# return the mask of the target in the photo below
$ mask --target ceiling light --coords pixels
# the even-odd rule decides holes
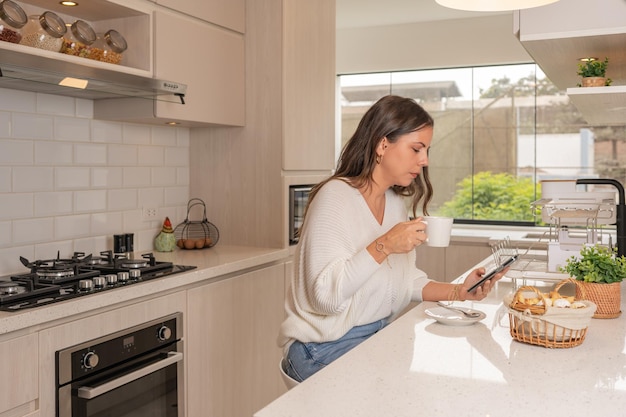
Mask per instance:
[[[579,58],[579,61],[584,62],[590,62],[598,60],[598,58],[592,57],[586,57],[582,58]]]
[[[74,6],[78,6],[78,3],[73,1],[60,1],[60,4],[64,6],[72,7]]]
[[[435,0],[438,4],[449,8],[461,10],[472,11],[490,12],[493,11],[507,11],[524,9],[547,5],[548,4],[554,3],[559,0]]]

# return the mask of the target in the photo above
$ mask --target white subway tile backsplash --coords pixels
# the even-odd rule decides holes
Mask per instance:
[[[23,167],[21,166],[13,168],[13,178],[12,185],[13,189],[20,192],[43,191],[52,191],[54,186],[54,175],[53,177],[54,169],[50,167]]]
[[[49,217],[50,218],[37,218],[22,220],[17,220],[13,222],[13,241],[17,244],[23,244],[49,241],[54,238],[54,233],[53,218]]]
[[[125,167],[123,170],[123,183],[124,187],[146,187],[151,185],[151,171],[149,167]]]
[[[91,219],[91,231],[93,235],[112,235],[118,233],[122,228],[122,212],[110,212],[106,213],[98,213],[92,214]]]
[[[52,140],[54,133],[54,119],[52,116],[44,115],[36,115],[21,113],[13,113],[12,122],[12,136],[15,138],[34,139],[45,140]]]
[[[78,215],[60,216],[54,217],[55,223],[55,239],[62,240],[88,236],[90,235],[90,220],[91,216],[88,214]]]
[[[130,144],[146,144],[146,145],[151,143],[151,127],[142,125],[134,124],[123,124],[123,142]]]
[[[81,142],[86,142],[90,141],[91,128],[89,119],[69,117],[55,117],[55,137],[57,140],[61,140]]]
[[[34,215],[37,217],[49,217],[66,214],[71,214],[73,209],[73,193],[70,191],[66,191],[62,192],[56,192],[36,193],[34,196]]]
[[[0,138],[9,138],[11,133],[11,114],[7,112],[1,112],[0,110]]]
[[[91,168],[91,186],[97,188],[121,188],[123,183],[123,172],[122,168],[118,167],[101,167],[99,168]]]
[[[69,97],[47,94],[37,93],[37,104],[36,111],[39,113],[55,115],[75,116],[75,99]]]
[[[36,141],[34,144],[34,163],[40,165],[70,165],[73,160],[73,144],[53,141]]]
[[[190,145],[190,131],[189,129],[177,128],[177,146],[180,147],[189,147]]]
[[[13,240],[12,237],[12,222],[8,221],[0,221],[0,247],[3,247],[11,245]]]
[[[32,260],[71,256],[74,251],[98,254],[102,251],[112,249],[112,235],[116,233],[135,233],[135,251],[153,250],[153,239],[160,229],[166,215],[178,225],[185,217],[189,190],[189,129],[97,120],[93,120],[93,101],[4,89],[0,89],[0,275],[24,271],[19,256]],[[156,208],[158,215],[154,221],[143,221],[142,212],[143,207]]]
[[[0,166],[23,165],[29,165],[33,163],[33,142],[29,140],[20,140],[0,139]]]
[[[171,167],[156,167],[152,169],[152,184],[167,185],[177,185],[177,168]]]
[[[180,168],[176,168],[176,184],[179,185],[188,185],[190,184],[190,180],[189,169],[185,167],[178,167]]]
[[[108,145],[108,156],[109,166],[136,166],[138,163],[138,149],[136,145],[116,145]]]
[[[74,145],[74,163],[81,165],[105,165],[107,162],[107,146],[102,144],[81,144],[83,143]]]
[[[108,210],[111,211],[121,210],[138,209],[138,198],[136,189],[113,189],[108,191]]]
[[[58,167],[55,171],[55,188],[58,190],[66,190],[85,189],[90,187],[90,169],[87,167]]]
[[[188,187],[166,187],[165,190],[165,205],[170,206],[186,204],[188,200],[189,191]]]
[[[107,190],[89,190],[87,191],[74,191],[74,212],[94,212],[107,210]]]
[[[11,168],[5,167],[0,167],[0,193],[6,193],[11,191],[12,177],[12,172]]]
[[[0,88],[0,110],[3,110],[15,112],[21,112],[36,113],[36,93],[9,89]]]
[[[121,123],[116,122],[97,120],[91,120],[91,135],[92,141],[96,142],[117,143],[121,143],[123,137],[122,133],[123,131]]]
[[[144,188],[139,190],[138,195],[139,198],[138,203],[138,208],[149,207],[147,208],[161,207],[165,205],[164,194],[163,188],[159,187],[153,187],[149,188]]]
[[[165,166],[189,166],[189,148],[180,148],[167,148],[165,152]]]
[[[0,219],[4,220],[7,219],[9,220],[14,219],[28,218],[33,216],[33,193],[20,193],[14,192],[0,195],[0,201],[2,201],[0,212]]]
[[[155,146],[141,146],[138,151],[138,164],[142,166],[146,165],[155,166],[163,166],[164,162],[164,148]]]
[[[152,129],[152,144],[156,145],[165,146],[177,146],[177,129],[173,127],[165,126],[153,126]]]
[[[76,117],[86,118],[91,119],[93,118],[93,100],[81,99],[76,99],[76,105],[75,103],[76,113]]]

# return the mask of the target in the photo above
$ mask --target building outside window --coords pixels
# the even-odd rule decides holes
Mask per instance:
[[[350,138],[364,112],[383,95],[392,94],[413,98],[431,114],[435,121],[435,131],[430,153],[429,169],[435,192],[430,214],[451,215],[460,222],[477,223],[540,224],[541,218],[531,204],[541,197],[541,180],[588,178],[614,178],[623,183],[626,179],[626,128],[622,126],[589,126],[563,91],[559,91],[535,64],[511,65],[344,75],[340,75],[342,120],[341,125],[342,145]]]

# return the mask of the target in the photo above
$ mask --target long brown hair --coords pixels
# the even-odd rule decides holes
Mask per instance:
[[[376,149],[382,139],[386,138],[390,143],[395,143],[399,136],[415,131],[434,126],[434,120],[421,106],[411,99],[393,95],[389,95],[380,99],[365,113],[353,135],[342,150],[336,171],[332,176],[313,187],[309,195],[307,208],[319,190],[324,184],[333,179],[341,179],[356,188],[371,186],[373,179],[373,172],[376,165]],[[422,200],[422,213],[428,214],[427,207],[432,197],[433,192],[432,185],[429,179],[428,167],[424,166],[422,171],[408,187],[395,185],[391,188],[397,195],[412,197],[411,206],[413,215],[415,218],[418,205]]]

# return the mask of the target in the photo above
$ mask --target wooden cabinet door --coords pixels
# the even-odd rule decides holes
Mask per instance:
[[[171,118],[220,125],[244,126],[245,120],[245,69],[244,38],[242,34],[227,30],[183,15],[158,10],[155,14],[155,73],[157,78],[177,81],[187,85],[187,92],[185,96],[185,105],[160,101],[155,103],[155,115],[160,118]]]
[[[38,334],[32,334],[0,342],[0,368],[2,376],[0,380],[0,416],[6,411],[12,410],[11,416],[25,415],[35,411],[39,394],[38,371]]]
[[[204,0],[200,1],[196,0],[157,0],[156,3],[164,6],[216,24],[222,26],[229,28],[242,33],[245,32],[245,0]]]
[[[282,354],[276,343],[279,327],[284,317],[284,290],[285,268],[283,263],[188,290],[188,327],[186,339],[187,353],[186,365],[188,416],[196,417],[250,416],[285,391],[278,369],[278,364]]]

